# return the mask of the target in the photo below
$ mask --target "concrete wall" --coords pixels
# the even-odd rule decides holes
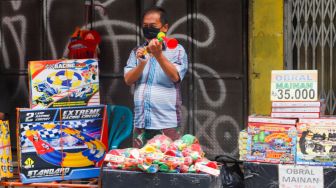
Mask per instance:
[[[270,113],[271,108],[270,95],[270,86],[271,70],[281,70],[284,66],[284,59],[283,55],[284,51],[283,38],[284,34],[283,29],[284,18],[283,11],[284,2],[280,0],[251,0],[249,6],[249,102],[250,100],[249,111],[250,114],[262,114],[266,115]]]

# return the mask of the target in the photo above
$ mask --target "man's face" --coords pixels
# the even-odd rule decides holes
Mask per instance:
[[[153,12],[149,13],[145,15],[143,21],[143,25],[141,26],[146,27],[154,27],[159,29],[160,27],[160,31],[163,32],[167,32],[168,28],[168,24],[166,24],[163,26],[160,20],[160,14],[156,12]]]

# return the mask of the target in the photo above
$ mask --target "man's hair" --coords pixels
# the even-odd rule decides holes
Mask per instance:
[[[160,17],[160,21],[161,21],[163,27],[166,24],[168,24],[168,17],[167,12],[162,8],[157,6],[153,6],[149,8],[144,11],[142,18],[142,23],[144,18],[144,17],[149,14],[152,13],[159,13]]]

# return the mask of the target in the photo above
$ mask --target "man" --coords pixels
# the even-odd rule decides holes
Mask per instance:
[[[124,78],[127,85],[131,85],[135,84],[134,103],[134,125],[133,146],[139,148],[143,146],[149,139],[158,134],[163,134],[174,140],[179,138],[178,128],[181,120],[181,105],[180,84],[184,77],[187,71],[188,65],[186,52],[180,44],[174,49],[167,49],[164,42],[159,42],[156,37],[159,32],[167,33],[168,29],[167,13],[161,8],[157,7],[153,7],[144,12],[143,18],[143,33],[146,40],[147,46],[141,46],[133,49],[124,69]]]

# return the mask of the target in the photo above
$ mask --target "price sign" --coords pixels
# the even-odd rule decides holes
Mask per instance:
[[[315,101],[318,99],[317,86],[318,75],[317,70],[283,70],[279,71],[272,71],[271,86],[271,101]]]
[[[324,187],[323,167],[314,166],[284,165],[279,165],[279,188],[320,188]]]

